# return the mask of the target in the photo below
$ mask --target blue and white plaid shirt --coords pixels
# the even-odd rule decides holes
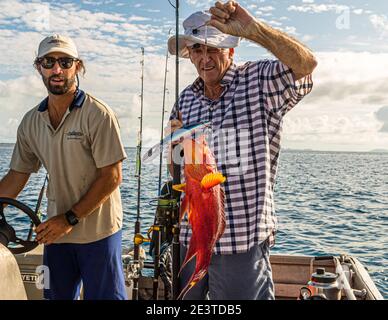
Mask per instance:
[[[177,104],[184,125],[208,121],[212,123],[211,137],[208,141],[216,159],[218,170],[227,177],[224,187],[226,196],[225,203],[226,227],[224,234],[216,244],[215,254],[230,254],[246,252],[254,245],[268,239],[272,247],[277,229],[277,220],[275,215],[273,193],[279,155],[283,116],[297,104],[313,87],[311,75],[295,82],[291,69],[278,60],[263,60],[254,62],[248,62],[241,66],[231,65],[221,82],[224,89],[220,99],[213,101],[204,96],[203,81],[199,78],[181,93]],[[189,244],[191,230],[186,219],[182,221],[180,240],[185,246]],[[169,119],[178,119],[176,104]]]

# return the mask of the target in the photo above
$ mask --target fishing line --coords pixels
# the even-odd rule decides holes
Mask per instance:
[[[206,64],[207,58],[207,54],[208,34],[208,27],[206,23],[205,25],[205,44],[204,51],[205,49],[204,60]],[[204,70],[204,80],[203,78],[204,86],[204,94],[206,98],[206,70]],[[206,65],[205,64],[204,69],[206,69]]]
[[[168,66],[169,52],[167,47],[167,50],[165,60],[165,72],[164,77],[163,98],[162,107],[161,128],[161,135],[160,139],[161,143],[161,150],[163,150],[164,126],[165,105],[167,89],[167,80]],[[163,152],[160,152],[159,165],[159,171],[158,192],[158,197],[160,197],[161,193],[161,186],[162,174],[163,156]],[[169,36],[171,32],[171,28],[169,31]]]
[[[208,46],[208,25],[206,22],[205,27],[205,42],[203,50],[204,49],[205,50],[204,55],[204,64],[205,62],[204,69],[203,83],[204,87],[204,93],[206,104],[207,109],[209,113],[208,121],[210,121],[210,125],[204,132],[208,142],[212,143],[211,138],[212,140],[212,135],[213,129],[212,131],[213,120],[213,116],[210,116],[210,112],[214,111],[211,108],[211,103],[209,102],[210,98],[206,96],[206,90],[207,68],[207,64],[208,52],[207,54]],[[211,12],[207,11],[205,11],[209,13]]]

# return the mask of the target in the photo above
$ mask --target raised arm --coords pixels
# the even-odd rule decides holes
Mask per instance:
[[[225,33],[244,38],[252,41],[260,45],[268,50],[283,63],[293,70],[294,80],[298,80],[312,73],[317,65],[317,61],[311,51],[304,45],[284,32],[277,30],[258,20],[254,17],[236,1],[229,1],[224,4],[218,1],[210,10],[212,17],[208,24],[213,26]]]

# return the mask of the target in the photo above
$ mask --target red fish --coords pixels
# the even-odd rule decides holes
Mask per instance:
[[[190,289],[206,275],[210,263],[213,250],[216,242],[222,235],[225,229],[224,191],[220,184],[227,180],[217,169],[214,156],[208,147],[203,135],[197,141],[192,139],[186,139],[182,142],[184,150],[185,162],[184,166],[185,184],[175,185],[174,189],[185,193],[180,212],[180,220],[187,213],[192,232],[191,238],[186,256],[181,268],[181,271],[192,258],[196,257],[196,261],[195,270],[187,284],[180,294],[178,299],[183,298]]]

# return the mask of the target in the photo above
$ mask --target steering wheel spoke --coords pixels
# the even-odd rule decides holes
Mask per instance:
[[[5,222],[6,224],[6,219],[4,213],[4,205],[2,204],[0,204],[0,222]]]
[[[29,207],[18,201],[14,199],[8,198],[0,198],[0,240],[7,242],[4,243],[13,254],[17,254],[27,252],[33,249],[38,246],[38,242],[34,241],[24,240],[18,237],[17,236],[15,230],[12,226],[7,223],[4,213],[4,205],[12,206],[18,209],[27,215],[35,226],[37,226],[40,224],[40,220],[38,216]],[[14,243],[19,247],[12,247],[7,244]]]
[[[13,242],[20,245],[25,246],[30,246],[36,244],[36,241],[32,241],[20,239],[21,238],[16,237],[16,238]]]
[[[14,254],[16,254],[26,252],[26,250],[29,251],[35,248],[38,244],[38,242],[36,241],[32,241],[20,239],[17,236],[13,242],[14,243],[20,246],[12,248]]]

